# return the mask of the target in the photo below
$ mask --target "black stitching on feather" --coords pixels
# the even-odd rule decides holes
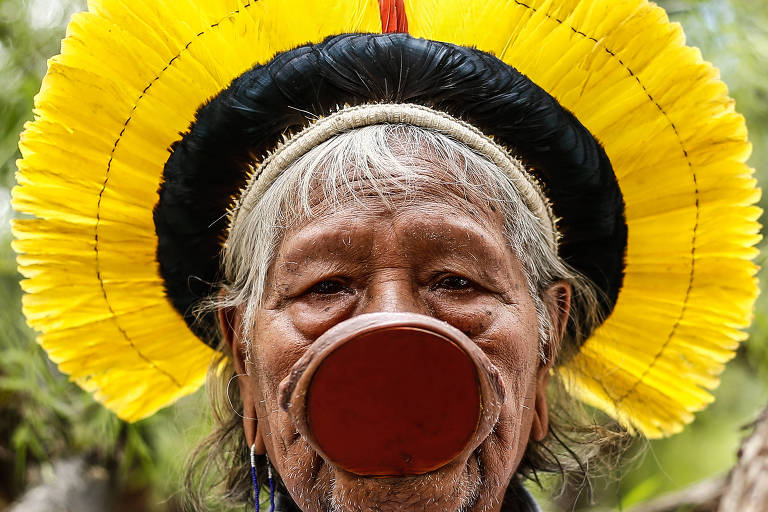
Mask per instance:
[[[152,367],[170,379],[179,389],[183,385],[171,374],[159,367],[138,348],[125,330],[120,324],[116,313],[111,305],[101,273],[101,264],[99,246],[99,229],[101,222],[101,202],[109,180],[112,162],[118,146],[140,102],[155,83],[190,46],[194,40],[190,40],[178,54],[173,57],[145,87],[137,98],[116,139],[111,150],[105,173],[105,177],[98,195],[96,215],[96,222],[94,228],[94,237],[95,243],[94,248],[96,263],[96,276],[99,283],[101,292],[115,326],[138,356]],[[225,16],[222,20],[239,13],[239,9]],[[204,31],[197,33],[196,37],[204,36]],[[243,8],[250,7],[252,2],[248,2]],[[210,26],[210,28],[218,26],[220,21]]]
[[[636,81],[650,100],[667,120],[675,134],[687,165],[690,170],[694,188],[695,217],[691,242],[691,269],[689,275],[688,283],[680,313],[676,319],[668,336],[651,362],[643,372],[635,384],[614,401],[617,406],[637,389],[661,357],[674,336],[687,310],[695,274],[695,264],[696,244],[700,218],[700,193],[697,178],[684,143],[681,138],[677,127],[664,109],[655,99],[632,69],[627,65],[613,52],[595,38],[590,36],[570,25],[564,23],[564,21],[545,12],[546,17],[562,25],[569,27],[572,31],[601,46],[605,52],[614,57],[617,61]],[[518,0],[514,0],[517,5],[527,8],[534,12],[538,12],[535,8]],[[614,400],[604,387],[606,394]]]
[[[674,336],[687,310],[695,274],[695,264],[696,244],[700,218],[700,193],[697,178],[684,143],[681,138],[677,127],[666,111],[654,98],[640,79],[638,75],[608,48],[594,37],[590,37],[572,26],[567,25],[574,32],[598,44],[610,55],[615,58],[618,62],[640,86],[649,99],[666,119],[675,134],[687,165],[691,172],[694,189],[695,218],[692,233],[691,245],[690,270],[687,287],[680,313],[676,319],[668,336],[650,363],[640,376],[635,384],[614,401],[618,405],[637,389],[661,357]],[[549,18],[561,24],[565,23],[558,18],[545,14]],[[517,1],[514,2],[535,11],[536,9]]]

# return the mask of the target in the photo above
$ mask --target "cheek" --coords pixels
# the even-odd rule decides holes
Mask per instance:
[[[354,312],[357,300],[355,294],[340,294],[324,299],[311,299],[294,302],[286,308],[286,317],[290,317],[290,321],[284,326],[296,332],[303,340],[303,344],[308,345],[333,326],[352,316]]]
[[[506,380],[515,381],[522,378],[524,382],[532,369],[537,367],[539,362],[539,341],[538,324],[535,318],[531,319],[510,315],[505,316],[499,315],[500,317],[491,322],[487,329],[473,339],[499,369]]]
[[[499,420],[492,434],[487,439],[482,454],[484,465],[489,468],[491,472],[509,478],[517,469],[529,444],[531,429],[535,412],[534,405],[535,383],[517,381],[516,385],[508,387],[507,400],[500,415]]]
[[[252,355],[261,388],[261,395],[265,398],[276,400],[278,387],[280,383],[288,374],[295,363],[305,352],[309,343],[295,330],[288,316],[280,312],[268,311],[260,313],[253,330]]]
[[[530,336],[525,343],[513,343],[503,344],[491,343],[481,347],[501,373],[506,392],[505,402],[493,433],[486,439],[481,452],[484,466],[488,468],[490,473],[500,475],[507,479],[512,477],[523,457],[528,444],[535,411],[536,378],[539,362],[536,336]]]
[[[504,358],[505,365],[513,365],[514,361],[526,360],[530,348],[538,349],[538,320],[532,300],[528,297],[516,298],[515,302],[506,303],[495,297],[487,294],[463,298],[447,297],[425,294],[425,302],[434,316],[450,324],[464,333],[484,349],[489,355],[493,353]]]
[[[460,330],[469,337],[473,339],[486,333],[500,315],[499,304],[492,300],[471,300],[467,301],[455,300],[447,300],[434,297],[424,300],[435,317],[448,323]]]
[[[517,323],[511,320],[503,323],[497,323],[482,336],[478,339],[478,344],[493,363],[499,370],[508,393],[507,400],[507,405],[511,413],[524,415],[533,408],[533,393],[532,388],[535,384],[535,378],[540,364],[538,326],[535,315],[531,318],[518,319]]]
[[[537,373],[540,362],[539,354],[538,321],[532,302],[528,308],[506,305],[490,310],[493,315],[485,315],[488,319],[478,320],[486,327],[472,338],[488,357],[500,372],[506,391],[505,403],[493,434],[488,439],[485,454],[487,466],[498,468],[499,474],[506,474],[514,471],[526,448],[535,409],[534,399]],[[481,309],[483,313],[489,309]]]

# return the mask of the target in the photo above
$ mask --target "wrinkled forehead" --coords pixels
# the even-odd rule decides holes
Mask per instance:
[[[390,257],[401,257],[413,265],[444,258],[471,264],[478,272],[484,272],[485,267],[496,266],[516,255],[508,245],[500,218],[493,219],[489,212],[474,207],[458,208],[448,202],[427,201],[420,203],[413,202],[387,210],[362,209],[354,203],[296,224],[284,233],[276,250],[273,264],[280,262],[300,268],[308,261],[318,259],[326,261],[348,260],[356,264],[368,265],[375,260],[380,262]],[[376,203],[377,197],[370,200]]]
[[[458,211],[498,222],[503,204],[510,201],[509,193],[503,194],[505,179],[502,171],[484,157],[446,136],[408,125],[377,125],[354,130],[340,135],[311,150],[291,165],[271,188],[272,200],[279,200],[282,227],[287,228],[343,210],[351,211],[361,215],[382,215],[402,209],[432,209],[437,205],[449,205]]]

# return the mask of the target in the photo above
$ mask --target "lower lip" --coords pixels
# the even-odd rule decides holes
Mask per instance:
[[[416,328],[404,327],[368,333],[346,343],[329,354],[317,369],[308,390],[307,403],[307,418],[310,429],[324,455],[336,466],[353,474],[380,478],[405,477],[431,472],[451,462],[463,451],[477,430],[481,407],[476,371],[472,362],[462,349],[449,340],[435,333]]]

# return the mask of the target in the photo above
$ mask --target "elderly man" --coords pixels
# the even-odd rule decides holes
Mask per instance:
[[[568,172],[578,175],[610,176],[610,167],[599,145],[579,123],[525,77],[484,53],[447,44],[419,41],[405,35],[347,35],[293,50],[243,75],[199,112],[197,121],[169,159],[155,217],[158,233],[170,240],[180,231],[169,212],[187,195],[188,185],[227,155],[235,162],[241,157],[229,142],[250,153],[262,151],[244,140],[259,117],[290,111],[291,103],[317,90],[315,100],[330,112],[277,147],[250,177],[231,212],[223,259],[223,289],[213,303],[239,379],[245,439],[254,456],[267,454],[285,487],[302,510],[380,509],[497,510],[506,495],[512,510],[527,499],[515,476],[543,467],[520,465],[530,445],[530,457],[541,457],[533,446],[548,435],[546,388],[550,371],[567,328],[573,286],[579,299],[567,343],[576,348],[601,312],[591,283],[557,256],[557,233],[547,197],[519,160],[471,125],[457,119],[471,93],[505,111],[510,124],[503,140],[527,161],[547,161],[543,175]],[[335,349],[324,333],[338,324],[354,327],[388,320],[369,313],[411,313],[435,318],[456,328],[475,371],[464,399],[441,409],[437,404],[460,395],[459,370],[443,359],[442,347],[412,339],[390,357],[375,345],[397,343],[400,331],[369,341],[358,355],[342,364],[321,362],[340,394],[315,404],[315,419],[305,417],[296,400],[320,394],[317,375],[305,379],[307,389],[294,390],[311,359],[330,357]],[[603,221],[604,231],[590,227],[591,241],[623,247],[622,206],[614,179],[579,186],[583,194],[599,198],[599,212],[580,205],[580,215]],[[177,270],[178,244],[160,242],[159,258],[169,277]],[[470,429],[442,441],[466,414]],[[606,249],[604,259],[618,269],[621,251]],[[461,410],[482,383],[474,413]],[[422,105],[420,101],[441,97],[444,111]],[[429,324],[405,318],[403,325],[430,331]],[[411,409],[432,409],[421,418],[408,419]],[[401,69],[408,69],[420,79],[397,79]],[[335,109],[341,96],[357,105]],[[365,365],[366,371],[354,376],[349,365]],[[273,102],[279,91],[290,99],[282,105]],[[428,77],[419,69],[432,67],[446,61]],[[401,386],[417,373],[419,385]],[[399,97],[418,103],[384,103]],[[221,145],[220,133],[229,133],[228,145]],[[448,381],[429,387],[442,374]],[[347,74],[363,78],[349,85]],[[493,74],[498,84],[483,82]],[[337,67],[346,73],[326,73]],[[473,93],[472,82],[483,86]],[[361,362],[370,357],[380,364]]]
[[[531,440],[541,441],[547,433],[546,382],[567,322],[573,274],[558,259],[541,233],[547,231],[527,209],[507,176],[490,161],[441,133],[406,124],[379,124],[344,132],[309,151],[287,169],[244,219],[239,214],[230,234],[225,266],[229,285],[222,296],[221,322],[235,362],[243,404],[245,437],[259,454],[266,453],[303,510],[344,510],[369,501],[377,510],[491,510],[499,506]],[[321,458],[305,436],[297,436],[293,416],[280,409],[278,386],[314,341],[335,324],[372,312],[416,313],[437,318],[459,329],[488,356],[488,366],[506,391],[482,401],[488,415],[495,401],[504,402],[482,437],[471,439],[471,450],[428,473],[395,464],[383,468],[374,479],[363,469],[354,473]],[[322,408],[322,415],[343,416],[339,429],[359,419],[370,406],[381,414],[370,425],[356,426],[361,437],[382,438],[385,454],[347,434],[349,448],[375,460],[412,452],[390,437],[404,418],[378,433],[375,423],[389,424],[386,390],[398,404],[431,392],[423,408],[445,398],[442,393],[461,393],[447,384],[427,391],[428,383],[398,391],[393,381],[374,404],[371,392],[353,398],[346,416],[338,398]],[[433,359],[442,356],[437,346],[411,352],[414,339],[384,364],[358,379],[337,379],[340,393],[349,396],[378,370],[411,381],[407,370],[426,373],[451,371],[446,365],[430,370]],[[455,405],[445,411],[448,424],[461,422],[461,408]],[[424,436],[421,428],[403,431],[402,436]],[[432,440],[448,428],[427,429]],[[251,262],[264,260],[263,276]]]
[[[556,3],[492,2],[484,6],[400,1],[319,3],[274,1],[190,4],[180,0],[159,5],[106,2],[78,20],[37,101],[41,115],[21,141],[25,152],[15,205],[43,219],[17,223],[21,270],[29,276],[27,314],[55,362],[124,418],[135,421],[196,388],[213,354],[212,387],[223,391],[216,428],[190,468],[191,508],[202,509],[213,494],[203,483],[217,482],[226,499],[259,505],[262,491],[274,510],[335,511],[392,510],[476,511],[537,509],[520,482],[530,472],[568,469],[567,457],[590,457],[562,443],[572,425],[553,427],[550,417],[572,412],[547,408],[547,381],[556,374],[572,394],[613,416],[625,427],[654,437],[675,431],[709,400],[706,391],[746,322],[755,292],[749,256],[755,230],[754,185],[743,163],[743,120],[730,114],[723,91],[707,67],[684,47],[658,9],[639,0],[609,11],[606,0]],[[84,112],[104,112],[107,137],[97,135],[61,92],[76,93]],[[83,284],[53,295],[49,283],[60,283],[62,260],[83,271]],[[112,67],[89,71],[106,54],[123,56],[137,71],[112,77]],[[88,207],[50,195],[58,186],[90,196]],[[681,82],[701,102],[673,93]],[[63,161],[86,170],[76,179]],[[81,149],[57,160],[62,147]]]

